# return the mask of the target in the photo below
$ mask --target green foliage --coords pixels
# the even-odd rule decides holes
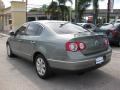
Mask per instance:
[[[40,10],[37,8],[33,8],[28,11],[30,12],[38,12]]]
[[[72,0],[59,0],[55,1],[52,1],[50,5],[48,7],[48,13],[52,14],[51,15],[51,17],[56,17],[59,19],[64,20],[66,20],[66,16],[69,16],[69,8],[65,5],[67,1],[70,1],[72,4]],[[57,3],[57,1],[58,1],[58,2]],[[57,16],[55,16],[55,15],[56,15]],[[54,18],[52,18],[52,19],[53,19]]]
[[[93,12],[94,10],[93,16],[94,14],[93,19],[93,23],[96,24],[98,23],[97,18],[98,18],[98,14],[99,10],[98,12],[99,7],[98,2],[100,0],[93,0]]]
[[[47,9],[47,13],[51,15],[51,19],[58,19],[58,14],[60,11],[58,7],[58,3],[54,1],[52,2],[51,3],[48,7]]]
[[[42,7],[38,8],[33,8],[28,11],[30,12],[46,12],[47,10],[47,5],[44,4]]]
[[[81,22],[82,20],[82,16],[83,18],[84,13],[86,10],[90,5],[89,2],[90,4],[91,0],[76,0],[75,4],[76,2],[76,12],[78,13],[76,17],[76,22]]]

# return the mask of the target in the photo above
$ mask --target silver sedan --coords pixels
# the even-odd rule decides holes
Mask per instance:
[[[97,68],[102,66],[109,62],[111,58],[111,54],[112,50],[109,44],[107,37],[103,35],[97,34],[93,32],[90,32],[77,25],[70,23],[72,22],[64,21],[50,21],[44,20],[46,21],[37,21],[29,22],[24,24],[19,28],[15,31],[10,32],[10,36],[7,41],[6,43],[8,56],[11,57],[15,55],[19,56],[31,61],[35,64],[36,71],[39,76],[39,77],[44,79],[49,77],[51,74],[53,68],[65,70],[76,71],[83,70],[88,68],[97,67]]]

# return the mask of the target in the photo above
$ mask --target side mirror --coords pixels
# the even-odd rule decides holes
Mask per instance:
[[[12,31],[10,31],[9,34],[10,36],[14,36],[16,34]]]

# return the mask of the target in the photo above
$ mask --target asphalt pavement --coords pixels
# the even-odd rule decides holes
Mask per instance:
[[[112,59],[110,63],[101,68],[94,71],[88,72],[84,74],[80,75],[74,74],[63,74],[63,73],[55,75],[55,76],[47,80],[43,80],[38,77],[35,71],[34,66],[32,63],[18,57],[12,58],[7,57],[5,44],[8,37],[0,34],[0,90],[120,90],[120,48],[118,47],[112,47],[113,49]]]

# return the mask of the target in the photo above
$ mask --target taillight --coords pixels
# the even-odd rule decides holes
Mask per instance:
[[[111,30],[112,36],[116,36],[117,35],[117,31],[115,30]]]
[[[80,50],[84,50],[86,48],[86,44],[82,42],[79,42],[79,46]]]
[[[66,51],[70,51],[75,52],[80,50],[84,50],[86,48],[86,44],[82,42],[67,42],[66,45]]]
[[[107,47],[109,44],[109,40],[107,39],[105,39],[104,42]]]

